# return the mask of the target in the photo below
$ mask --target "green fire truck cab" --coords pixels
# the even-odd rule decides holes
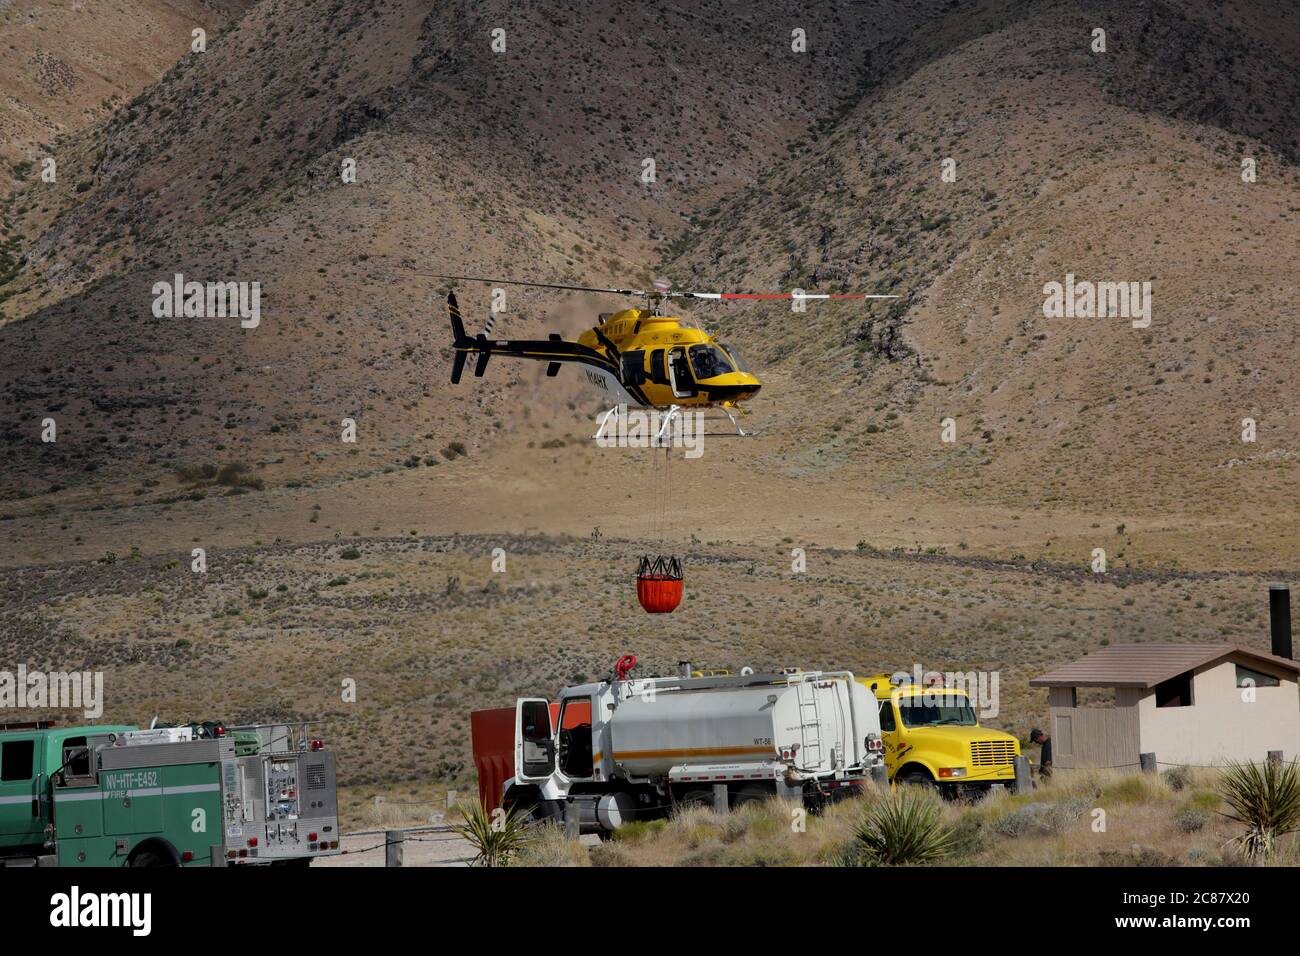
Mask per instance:
[[[31,724],[0,726],[0,866],[201,866],[276,863],[309,864],[313,858],[340,853],[334,759],[319,741],[299,740],[286,724],[226,728],[219,723],[144,730],[119,725],[59,728],[45,721]]]

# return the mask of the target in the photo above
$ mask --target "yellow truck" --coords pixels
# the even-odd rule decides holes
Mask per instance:
[[[881,731],[885,748],[885,765],[891,781],[936,787],[947,797],[983,795],[994,785],[1015,786],[1015,759],[1020,755],[1019,739],[1003,732],[981,727],[967,694],[963,690],[939,685],[920,686],[902,674],[881,674],[857,679],[872,690],[879,703]]]

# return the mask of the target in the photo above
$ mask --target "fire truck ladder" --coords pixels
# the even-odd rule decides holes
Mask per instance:
[[[797,761],[798,765],[808,769],[820,768],[822,761],[821,715],[816,684],[810,680],[803,680],[796,685],[801,731],[801,749]]]

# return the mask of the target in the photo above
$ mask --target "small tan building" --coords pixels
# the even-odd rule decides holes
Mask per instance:
[[[1280,751],[1287,760],[1300,758],[1300,662],[1227,643],[1209,644],[1115,644],[1030,681],[1030,687],[1048,687],[1053,764],[1059,768],[1106,767],[1139,768],[1141,754],[1154,754],[1159,765],[1219,766],[1229,761],[1263,761],[1271,751]]]

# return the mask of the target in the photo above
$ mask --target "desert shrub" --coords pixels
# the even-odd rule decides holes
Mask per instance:
[[[177,468],[174,472],[181,481],[193,484],[213,483],[234,489],[246,489],[250,488],[260,490],[264,487],[263,479],[248,474],[248,464],[240,462],[231,462],[219,467],[210,463],[185,465]]]
[[[736,847],[723,852],[719,858],[723,865],[749,867],[796,866],[803,864],[804,860],[794,848],[780,843],[757,843]]]
[[[684,833],[686,845],[693,849],[718,842],[720,829],[717,825],[707,822],[696,822],[686,827]]]
[[[695,867],[717,867],[726,865],[725,848],[719,843],[713,842],[703,845],[697,846],[679,859],[676,865]]]
[[[1101,797],[1102,801],[1108,803],[1122,803],[1139,804],[1161,799],[1168,796],[1168,791],[1162,786],[1160,778],[1154,775],[1143,773],[1139,774],[1127,774],[1117,781],[1102,788]]]
[[[1178,792],[1183,790],[1188,787],[1191,782],[1191,772],[1189,768],[1185,766],[1175,766],[1164,772],[1162,776],[1165,782],[1172,791]]]
[[[729,844],[748,838],[760,840],[770,840],[779,837],[789,830],[789,818],[787,806],[774,800],[758,804],[749,804],[735,810],[723,817],[720,822],[718,837],[721,842]]]
[[[708,807],[687,805],[678,807],[663,831],[665,836],[682,840],[688,847],[692,849],[717,840],[723,818]]]
[[[230,487],[263,489],[264,484],[263,479],[247,474],[248,465],[241,462],[233,462],[223,465],[215,474],[215,484]]]
[[[588,850],[582,843],[566,838],[563,827],[552,823],[529,826],[529,836],[518,852],[511,855],[508,865],[512,867],[587,867],[593,864]]]
[[[177,477],[183,481],[190,482],[210,481],[217,473],[217,466],[210,464],[192,464],[178,467],[176,471]]]
[[[633,821],[619,826],[612,834],[613,841],[632,845],[637,845],[651,838],[662,831],[667,823],[667,819],[656,819],[644,821]]]
[[[902,787],[868,807],[857,827],[845,861],[851,865],[922,865],[936,862],[951,853],[952,831],[943,821],[941,800],[938,796],[923,788]]]
[[[951,854],[955,857],[970,857],[978,854],[990,845],[990,837],[988,829],[984,822],[974,814],[968,813],[962,815],[952,827]]]
[[[1173,821],[1177,828],[1185,833],[1194,833],[1204,828],[1210,820],[1210,814],[1202,809],[1186,808],[1174,814]]]
[[[1002,836],[1017,837],[1028,834],[1049,835],[1062,833],[1083,816],[1089,807],[1089,801],[1081,797],[1072,797],[1057,803],[1034,802],[1011,810],[993,821],[992,828]]]
[[[357,560],[360,556],[360,552],[357,548],[349,546],[351,547],[344,548],[340,553],[340,558],[346,560]]]
[[[635,865],[633,858],[624,845],[620,845],[620,842],[604,842],[590,849],[589,858],[592,865],[596,867],[618,867]]]
[[[1136,844],[1126,849],[1102,849],[1098,855],[1098,861],[1102,866],[1138,867],[1164,867],[1172,865],[1175,861],[1172,857],[1154,848]]]
[[[1300,828],[1300,777],[1295,764],[1269,762],[1264,765],[1249,763],[1228,765],[1221,778],[1220,789],[1224,800],[1229,806],[1228,818],[1245,826],[1245,831],[1235,839],[1246,856],[1251,859],[1274,854],[1278,838]]]
[[[519,853],[531,836],[526,815],[517,808],[510,808],[494,820],[492,812],[484,808],[481,802],[475,801],[468,805],[460,804],[458,808],[464,821],[453,825],[452,829],[470,843],[475,852],[471,865],[491,867],[507,865],[515,854]]]
[[[1221,861],[1217,854],[1211,849],[1204,847],[1197,846],[1189,849],[1186,855],[1187,861],[1192,864],[1199,865],[1219,865]]]

